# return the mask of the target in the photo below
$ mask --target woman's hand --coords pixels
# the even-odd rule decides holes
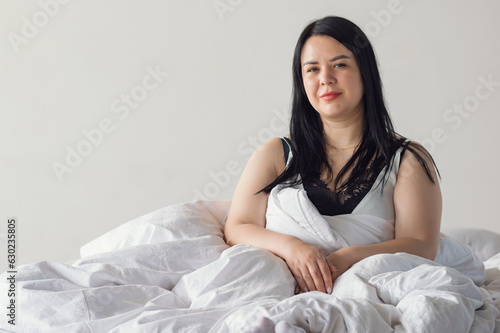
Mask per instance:
[[[297,239],[293,239],[288,245],[289,245],[284,258],[290,270],[296,279],[297,281],[299,290],[296,289],[296,293],[300,292],[317,291],[331,293],[333,286],[333,275],[336,271],[335,267],[329,264],[327,258],[320,249],[314,246]]]
[[[334,252],[327,257],[328,262],[330,266],[334,266],[337,270],[333,277],[333,281],[341,275],[351,267],[356,261],[350,253],[353,247],[345,247]]]

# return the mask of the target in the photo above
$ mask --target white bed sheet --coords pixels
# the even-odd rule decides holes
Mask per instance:
[[[82,247],[82,258],[72,265],[45,261],[18,267],[18,323],[14,327],[1,320],[0,329],[15,332],[270,332],[278,331],[305,332],[500,332],[500,252],[485,261],[485,280],[478,286],[470,278],[456,270],[419,257],[403,253],[370,257],[356,264],[336,281],[332,295],[316,292],[294,295],[295,282],[284,261],[268,252],[254,247],[241,245],[228,248],[223,239],[223,223],[229,207],[230,201],[195,201],[167,207],[126,223]],[[5,272],[0,278],[5,283]]]

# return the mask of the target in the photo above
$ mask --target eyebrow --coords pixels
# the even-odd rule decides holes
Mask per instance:
[[[352,59],[349,56],[345,55],[339,55],[329,60],[329,62],[333,62],[340,59]],[[305,62],[304,62],[303,66],[310,64],[318,64],[318,62],[316,61],[307,61]]]

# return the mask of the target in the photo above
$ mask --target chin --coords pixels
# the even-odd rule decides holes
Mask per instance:
[[[333,109],[325,109],[318,111],[318,112],[322,118],[337,118],[345,116],[347,116],[347,113],[343,111],[345,110],[340,110],[337,108]]]

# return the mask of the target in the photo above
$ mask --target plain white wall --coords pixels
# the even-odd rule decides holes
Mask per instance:
[[[328,15],[344,16],[354,21],[369,35],[378,56],[387,100],[397,130],[409,138],[422,142],[432,153],[441,172],[444,203],[443,228],[462,227],[483,228],[500,232],[498,199],[500,158],[497,153],[500,95],[500,46],[498,42],[500,2],[494,1],[412,0],[349,1],[221,0],[65,1],[47,0],[13,1],[1,0],[0,5],[0,194],[0,230],[3,234],[0,256],[3,270],[6,254],[5,235],[8,217],[18,218],[18,264],[44,260],[67,261],[78,258],[80,246],[124,222],[165,206],[201,198],[216,200],[230,199],[242,169],[255,146],[271,137],[287,134],[288,114],[291,92],[291,59],[297,36],[311,20]],[[79,159],[71,154],[72,149],[87,154]]]

